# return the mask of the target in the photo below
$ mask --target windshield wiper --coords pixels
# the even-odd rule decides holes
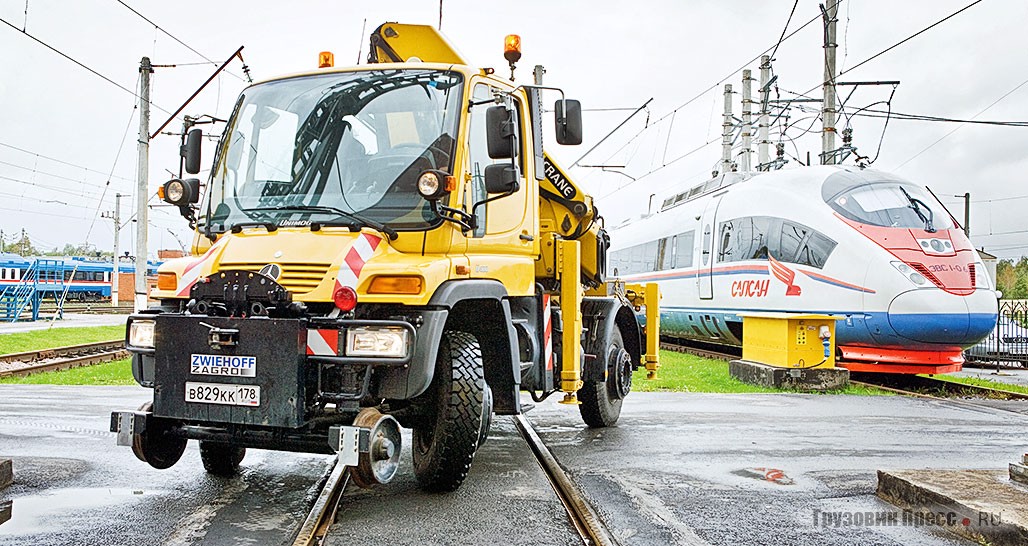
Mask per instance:
[[[933,222],[933,211],[923,201],[910,195],[904,187],[898,186],[908,200],[909,204],[908,205],[924,223],[926,232],[933,233],[937,231],[934,227]],[[922,206],[928,212],[927,217],[921,209]]]
[[[350,219],[358,225],[372,228],[388,236],[390,240],[394,240],[399,236],[396,230],[384,224],[341,209],[329,206],[313,205],[298,205],[296,206],[280,206],[258,207],[247,209],[243,209],[243,212],[252,211],[284,211],[303,212],[307,211],[334,214]],[[326,225],[326,222],[311,222],[312,229],[317,225]]]

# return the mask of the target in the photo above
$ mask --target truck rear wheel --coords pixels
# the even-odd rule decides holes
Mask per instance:
[[[586,381],[578,393],[580,404],[579,409],[584,422],[590,427],[599,428],[614,425],[619,418],[623,400],[630,390],[632,369],[631,356],[625,349],[620,329],[615,328],[608,346],[608,362],[612,362],[606,381]]]
[[[412,451],[415,475],[421,487],[427,491],[444,492],[456,490],[465,479],[481,439],[483,426],[489,426],[483,419],[484,392],[486,388],[480,346],[474,336],[464,332],[446,331],[441,340],[433,382],[423,399],[424,408],[428,414],[413,430],[413,442]]]
[[[230,476],[235,474],[238,470],[241,463],[245,456],[246,452],[245,448],[218,442],[200,441],[200,453],[204,468],[211,474],[221,476]]]

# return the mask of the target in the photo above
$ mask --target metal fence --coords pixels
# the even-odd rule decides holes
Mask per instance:
[[[976,362],[1028,366],[1028,300],[1000,300],[999,305],[999,317],[997,325],[987,338],[965,351],[965,359],[969,362]]]

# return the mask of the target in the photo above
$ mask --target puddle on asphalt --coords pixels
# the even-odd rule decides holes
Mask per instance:
[[[135,489],[101,488],[67,488],[51,490],[39,495],[28,495],[12,499],[11,519],[0,525],[0,535],[20,535],[38,533],[53,529],[54,520],[73,512],[94,509],[114,505],[122,506],[136,502],[146,497],[153,497],[160,492]]]

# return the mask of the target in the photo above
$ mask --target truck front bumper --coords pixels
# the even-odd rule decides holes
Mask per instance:
[[[356,413],[362,398],[408,399],[422,393],[431,382],[438,342],[447,311],[427,310],[415,312],[414,320],[369,320],[258,318],[232,318],[174,313],[132,315],[126,329],[132,334],[134,322],[153,321],[152,347],[134,345],[130,334],[128,348],[133,354],[133,374],[138,383],[154,389],[153,415],[188,425],[244,426],[256,434],[265,429],[299,429],[322,417],[326,403],[335,405],[334,413]],[[370,328],[405,334],[403,353],[393,356],[373,356],[347,344],[350,330]],[[225,430],[225,434],[237,435],[238,431]],[[262,443],[256,435],[251,445]]]

